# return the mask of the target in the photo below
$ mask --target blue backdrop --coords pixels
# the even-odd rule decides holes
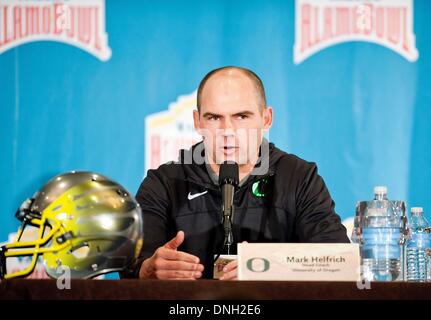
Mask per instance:
[[[268,102],[274,109],[274,124],[269,137],[280,148],[317,163],[335,201],[337,211],[343,219],[353,215],[356,201],[371,198],[373,185],[388,185],[390,198],[407,200],[408,206],[424,206],[429,218],[431,210],[431,172],[429,168],[431,161],[431,1],[414,1],[414,30],[419,57],[415,62],[409,61],[396,52],[375,43],[352,41],[325,48],[299,64],[294,64],[293,51],[295,36],[295,1],[257,1],[122,1],[106,0],[106,29],[112,57],[105,62],[75,47],[58,42],[38,41],[18,46],[0,54],[0,181],[1,189],[0,242],[6,240],[9,233],[15,231],[18,225],[13,216],[20,203],[35,192],[52,176],[70,170],[91,170],[110,176],[135,193],[145,173],[144,119],[147,115],[163,110],[180,95],[193,92],[201,79],[211,69],[225,65],[237,65],[250,68],[260,75],[266,87]]]

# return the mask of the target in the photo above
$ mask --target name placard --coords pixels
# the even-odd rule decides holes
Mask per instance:
[[[324,243],[238,243],[238,280],[280,280],[303,281],[357,281],[360,277],[360,257],[358,244]]]

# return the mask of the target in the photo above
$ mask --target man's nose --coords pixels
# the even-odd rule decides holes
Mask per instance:
[[[226,117],[222,123],[222,128],[221,128],[223,131],[223,135],[226,136],[234,135],[235,134],[235,130],[234,126],[232,122],[229,118],[230,117]]]

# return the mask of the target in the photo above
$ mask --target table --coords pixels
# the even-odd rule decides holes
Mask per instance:
[[[164,300],[228,300],[232,299],[239,300],[416,300],[431,299],[431,283],[390,282],[370,283],[371,289],[358,289],[356,282],[323,282],[267,281],[226,281],[210,280],[183,281],[143,280],[132,279],[114,280],[71,280],[69,289],[57,289],[57,280],[45,279],[12,279],[0,281],[0,299],[5,300],[23,299],[38,300]]]

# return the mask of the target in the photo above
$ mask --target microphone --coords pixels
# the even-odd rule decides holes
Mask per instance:
[[[222,194],[223,223],[225,235],[224,243],[227,248],[227,254],[230,254],[230,247],[233,243],[232,226],[232,219],[234,211],[234,207],[233,202],[235,189],[238,187],[239,181],[239,171],[238,164],[233,161],[226,161],[221,164],[219,174],[219,184],[221,188]]]

